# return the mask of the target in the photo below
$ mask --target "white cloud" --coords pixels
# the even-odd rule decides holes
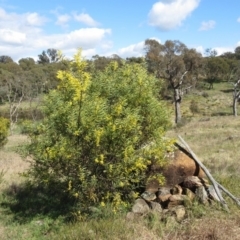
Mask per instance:
[[[17,44],[17,45],[22,44],[24,43],[26,39],[26,35],[23,33],[11,30],[12,29],[0,29],[0,41],[1,43],[14,44],[14,45]]]
[[[50,41],[55,48],[60,49],[72,48],[73,47],[77,48],[81,47],[85,49],[91,48],[96,45],[100,43],[103,40],[105,36],[111,34],[111,30],[110,29],[90,28],[83,28],[81,29],[75,30],[67,34],[57,34],[47,37],[48,41]]]
[[[215,47],[211,48],[211,50],[215,50],[217,52],[217,56],[221,55],[226,52],[234,52],[234,49],[236,48],[232,47]],[[203,56],[206,56],[206,50],[203,46],[199,46],[195,48],[198,51],[196,52],[200,52]]]
[[[204,55],[205,51],[204,47],[202,46],[198,46],[195,48],[197,52],[202,53],[200,54]]]
[[[67,22],[71,19],[71,16],[67,14],[61,14],[63,15],[58,15],[57,18],[56,24],[62,26],[62,27],[66,27],[67,26]]]
[[[237,20],[237,22],[240,22],[240,16]]]
[[[41,30],[40,26],[42,26],[48,20],[47,18],[36,13],[31,13],[17,14],[13,12],[7,13],[4,9],[0,8],[0,29],[9,29],[12,31],[21,32],[26,35],[27,34],[35,35],[35,37],[37,33],[41,32]]]
[[[99,25],[99,23],[94,20],[91,16],[85,13],[81,13],[81,14],[74,13],[73,16],[74,14],[74,19],[79,22],[86,24],[86,25],[91,27],[95,27]]]
[[[184,20],[197,8],[200,2],[200,0],[163,0],[154,4],[150,12],[149,13],[149,24],[161,30],[170,30],[181,25]]]
[[[42,51],[51,48],[55,48],[72,55],[77,48],[82,47],[84,55],[88,56],[91,54],[95,55],[97,51],[105,51],[111,47],[112,45],[108,38],[111,34],[111,29],[93,27],[76,29],[71,31],[67,31],[56,33],[44,33],[42,25],[48,21],[49,27],[53,27],[54,20],[47,19],[46,17],[34,12],[33,13],[29,12],[20,14],[13,12],[9,12],[0,7],[0,51],[1,55],[7,55],[12,57],[16,62],[19,58],[28,57],[32,57],[36,58]],[[70,14],[59,14],[55,12],[53,18],[57,17],[57,23],[64,27],[72,17]]]
[[[200,26],[199,31],[206,31],[214,28],[216,24],[216,22],[212,20],[210,20],[206,22],[205,21],[201,23],[201,28]]]
[[[221,55],[226,52],[234,52],[234,47],[214,47],[213,50],[216,50],[217,54],[217,56]]]
[[[29,24],[31,26],[40,26],[44,25],[45,22],[47,22],[47,18],[43,17],[44,16],[39,16],[39,14],[35,12],[33,13],[27,13],[26,16],[26,20],[27,24]]]
[[[144,55],[144,41],[134,44],[128,46],[123,48],[119,49],[117,52],[118,55],[124,58],[129,57],[139,57]]]
[[[89,49],[85,50],[82,51],[82,56],[86,58],[90,58],[95,55],[97,54],[96,50],[94,47],[93,49]]]
[[[113,46],[113,42],[111,41],[103,41],[105,42],[101,44],[101,49],[106,50],[104,51],[111,49]]]
[[[145,41],[140,41],[142,42],[135,43],[123,48],[118,49],[116,54],[123,58],[132,57],[141,57],[145,55],[145,49],[144,51],[145,45]],[[153,37],[149,39],[152,39],[157,40],[160,44],[161,42],[161,40],[157,38]],[[107,55],[112,55],[113,53],[109,54]]]

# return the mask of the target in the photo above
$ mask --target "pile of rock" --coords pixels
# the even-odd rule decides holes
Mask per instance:
[[[186,214],[186,210],[185,207],[190,205],[194,201],[196,200],[204,204],[208,204],[214,201],[219,201],[219,200],[212,185],[210,185],[206,179],[195,176],[189,176],[184,179],[184,181],[172,187],[161,187],[154,191],[151,189],[147,190],[141,194],[140,198],[136,199],[136,200],[132,208],[132,211],[127,214],[127,218],[130,219],[148,214],[148,213],[153,212],[159,213],[163,218],[167,215],[175,216],[176,220],[179,221],[183,220]]]

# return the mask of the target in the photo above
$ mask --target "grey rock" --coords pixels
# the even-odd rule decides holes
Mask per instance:
[[[141,196],[144,200],[149,201],[147,202],[154,201],[156,198],[156,194],[152,192],[145,191],[145,192],[141,194]]]
[[[203,185],[200,179],[196,176],[190,176],[186,178],[185,178],[182,184],[183,186],[183,187],[191,189],[194,189],[195,188]]]
[[[170,194],[172,193],[170,193],[171,189],[170,187],[162,187],[160,188],[159,188],[157,193],[159,197],[160,196]]]
[[[182,186],[176,185],[171,189],[171,193],[174,195],[182,194],[182,190],[183,191],[181,187]]]
[[[200,201],[201,203],[206,204],[208,203],[208,194],[204,186],[199,186],[196,190],[195,192],[196,196]]]
[[[170,208],[168,209],[173,208],[179,205],[184,205],[184,203],[186,196],[182,195],[173,195],[169,197],[168,202],[169,200],[167,207]]]
[[[180,205],[178,206],[177,206],[171,209],[171,211],[175,216],[177,221],[182,221],[184,218],[186,214],[186,210],[184,206]]]
[[[144,199],[139,198],[138,200],[137,198],[132,208],[132,211],[133,213],[142,214],[148,213],[150,210],[149,206]]]
[[[156,202],[150,202],[150,207],[152,211],[158,213],[162,213],[163,211],[163,210],[160,204]]]

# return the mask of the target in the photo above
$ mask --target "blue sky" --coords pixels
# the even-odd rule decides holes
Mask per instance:
[[[179,40],[185,44],[190,48],[195,48],[203,54],[206,48],[213,48],[220,54],[227,51],[234,51],[235,47],[240,46],[240,0],[234,0],[119,0],[43,0],[39,1],[31,0],[0,0],[0,55],[7,55],[12,57],[16,61],[24,57],[32,57],[36,59],[38,54],[49,48],[54,48],[62,50],[65,56],[71,56],[79,47],[83,49],[83,55],[90,59],[93,55],[110,56],[115,53],[124,58],[134,56],[144,56],[144,41],[148,38],[155,38],[162,44],[167,40]]]

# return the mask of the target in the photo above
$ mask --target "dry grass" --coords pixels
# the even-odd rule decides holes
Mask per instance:
[[[13,184],[18,183],[20,182],[22,178],[21,179],[20,173],[22,173],[28,168],[29,164],[27,161],[22,159],[20,155],[16,152],[16,148],[27,142],[27,137],[23,135],[12,135],[8,137],[8,142],[4,148],[0,150],[0,172],[2,171],[4,174],[3,178],[3,182],[0,186],[0,190],[9,186]]]
[[[168,135],[177,139],[178,134],[185,140],[200,159],[202,161],[214,172],[229,173],[232,167],[236,172],[240,170],[240,166],[238,163],[238,159],[240,158],[240,154],[239,150],[240,146],[240,134],[239,130],[240,126],[239,118],[231,116],[223,116],[219,117],[208,117],[205,121],[202,117],[193,119],[186,125],[182,127],[168,132]]]
[[[182,240],[210,240],[208,239],[217,240],[236,240],[240,239],[240,228],[239,221],[240,219],[228,218],[205,217],[200,219],[196,220],[191,224],[190,224],[185,228],[187,229],[180,232],[178,231],[175,233],[167,236],[165,237],[168,237],[163,239]]]

